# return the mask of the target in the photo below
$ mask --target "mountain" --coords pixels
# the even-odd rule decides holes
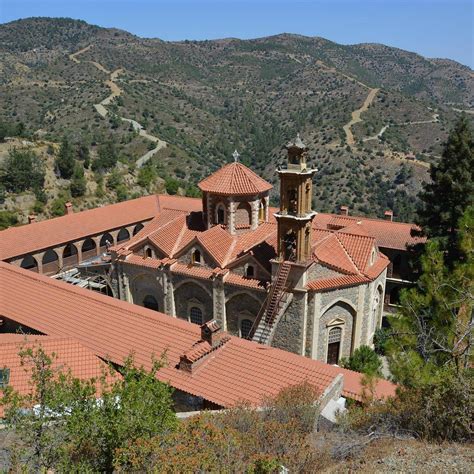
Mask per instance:
[[[287,34],[251,40],[230,39],[174,42],[141,38],[120,30],[102,28],[72,19],[31,18],[0,25],[0,94],[2,98],[0,121],[22,121],[27,129],[55,142],[67,133],[73,141],[85,140],[93,147],[112,136],[120,151],[123,172],[133,171],[137,159],[154,146],[150,136],[167,141],[168,147],[157,150],[150,162],[160,176],[168,180],[177,178],[182,186],[195,183],[230,159],[235,147],[241,152],[242,161],[277,185],[274,169],[284,157],[283,145],[299,131],[310,149],[312,164],[319,169],[315,184],[315,208],[324,212],[346,203],[358,213],[380,215],[389,206],[403,219],[411,219],[416,195],[423,180],[427,179],[428,164],[439,157],[443,141],[461,110],[471,112],[474,105],[474,80],[472,70],[454,61],[425,58],[417,54],[378,44],[341,45],[321,38]],[[130,121],[123,121],[121,117],[134,120],[147,130],[139,135]]]

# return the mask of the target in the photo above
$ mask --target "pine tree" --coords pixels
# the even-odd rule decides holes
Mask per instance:
[[[75,167],[73,176],[71,182],[70,189],[72,197],[79,197],[84,195],[86,191],[86,182],[84,174],[84,169],[81,163],[77,163]]]
[[[466,117],[462,116],[449,136],[439,163],[432,165],[430,170],[431,182],[427,183],[420,194],[421,204],[418,210],[418,223],[422,228],[425,235],[431,239],[436,238],[439,242],[440,251],[445,252],[445,261],[451,269],[453,264],[463,257],[459,244],[459,237],[457,225],[466,208],[474,203],[474,137]]]
[[[55,165],[58,170],[61,177],[65,179],[70,179],[73,175],[75,167],[74,150],[67,138],[64,138],[61,145],[58,155],[55,162]]]

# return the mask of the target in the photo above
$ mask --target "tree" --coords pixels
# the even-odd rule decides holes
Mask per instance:
[[[2,179],[4,183],[6,190],[15,193],[31,190],[35,191],[39,190],[43,187],[45,175],[43,162],[33,151],[29,150],[21,151],[23,150],[13,149],[9,153],[4,166],[4,175]]]
[[[439,370],[449,367],[457,373],[467,369],[473,363],[474,333],[474,207],[470,206],[456,226],[459,232],[458,238],[460,251],[466,256],[464,260],[456,263],[451,270],[444,263],[444,256],[438,241],[431,241],[426,245],[425,252],[421,260],[422,272],[417,287],[401,292],[401,309],[396,315],[390,318],[392,329],[391,337],[387,344],[391,370],[397,381],[409,386],[415,386],[428,381],[434,377]]]
[[[349,358],[341,360],[341,365],[345,368],[370,375],[382,376],[382,363],[379,357],[374,350],[367,346],[358,347]]]
[[[0,211],[0,230],[3,230],[18,223],[18,219],[15,213],[11,211]]]
[[[449,136],[439,164],[432,164],[430,170],[431,182],[426,183],[420,195],[421,204],[418,210],[418,222],[426,236],[431,239],[435,238],[439,240],[440,250],[446,253],[446,261],[450,269],[458,259],[464,258],[459,245],[458,230],[457,225],[466,208],[474,204],[474,136],[466,117],[462,116],[455,126]]]
[[[172,409],[172,392],[169,386],[157,380],[157,371],[163,366],[163,360],[152,359],[150,370],[135,366],[132,356],[124,362],[120,375],[111,368],[105,370],[100,379],[80,380],[63,370],[54,354],[48,355],[40,345],[20,351],[21,365],[31,372],[31,392],[24,396],[9,387],[5,390],[1,403],[6,407],[6,423],[8,428],[14,431],[19,440],[22,451],[19,456],[29,470],[40,472],[50,469],[61,472],[112,472],[116,452],[139,439],[144,440],[158,436],[164,436],[176,429],[177,423],[176,416]],[[96,399],[100,392],[100,401]]]
[[[70,179],[73,175],[75,167],[74,151],[72,146],[69,142],[67,138],[63,138],[57,157],[55,161],[55,165],[61,177],[65,179]]]
[[[98,153],[98,157],[92,164],[92,171],[106,171],[112,168],[116,165],[118,158],[117,152],[114,144],[111,140],[100,146],[99,145]]]
[[[82,142],[78,144],[77,149],[77,159],[81,161],[83,161],[84,165],[85,168],[89,168],[90,164],[90,154],[89,147],[86,142]]]
[[[79,197],[84,195],[87,189],[86,180],[84,174],[84,169],[81,163],[76,163],[70,186],[70,189],[72,197]]]

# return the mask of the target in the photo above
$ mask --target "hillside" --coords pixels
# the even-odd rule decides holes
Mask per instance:
[[[92,149],[109,138],[118,145],[125,182],[136,184],[136,167],[147,161],[164,180],[178,179],[183,190],[229,160],[232,151],[237,147],[244,162],[277,185],[274,169],[284,156],[282,145],[299,131],[311,150],[312,164],[319,169],[316,179],[314,206],[319,211],[332,211],[342,204],[348,205],[358,213],[380,215],[390,206],[401,219],[412,219],[415,196],[427,174],[429,162],[436,160],[452,123],[462,110],[472,111],[474,102],[474,79],[472,70],[453,61],[427,59],[413,53],[378,44],[340,45],[324,39],[287,34],[252,40],[227,39],[208,41],[165,42],[157,39],[144,39],[116,29],[107,29],[68,19],[31,18],[0,25],[0,121],[21,122],[35,137],[58,142],[65,133],[74,141],[86,141]],[[155,150],[144,160],[140,160],[149,150]]]

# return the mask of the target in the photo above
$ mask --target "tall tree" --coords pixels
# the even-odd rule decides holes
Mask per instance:
[[[86,181],[84,173],[84,169],[81,163],[76,163],[70,186],[70,189],[72,197],[79,197],[85,194],[87,188]]]
[[[4,171],[2,180],[6,190],[17,193],[29,190],[37,191],[43,187],[45,175],[43,162],[33,151],[29,150],[21,151],[23,150],[13,149],[9,153],[4,166]]]
[[[474,136],[466,116],[462,116],[456,124],[449,136],[443,152],[442,157],[438,164],[432,164],[430,172],[431,182],[427,183],[420,194],[421,204],[418,210],[418,223],[427,237],[438,239],[440,248],[445,254],[446,263],[450,267],[463,256],[460,249],[457,225],[467,207],[474,204]]]
[[[459,230],[459,250],[465,255],[465,259],[454,263],[453,268],[448,268],[444,262],[443,253],[439,248],[439,243],[436,239],[427,243],[422,260],[423,272],[416,287],[402,292],[401,299],[401,308],[398,314],[390,318],[392,335],[387,345],[392,373],[399,382],[409,386],[427,383],[441,371],[451,368],[453,372],[459,373],[472,366],[474,354],[474,207],[470,206],[456,226]]]
[[[65,179],[69,179],[73,176],[75,165],[74,150],[67,138],[63,138],[58,155],[55,161],[55,165],[58,170],[61,177]]]

